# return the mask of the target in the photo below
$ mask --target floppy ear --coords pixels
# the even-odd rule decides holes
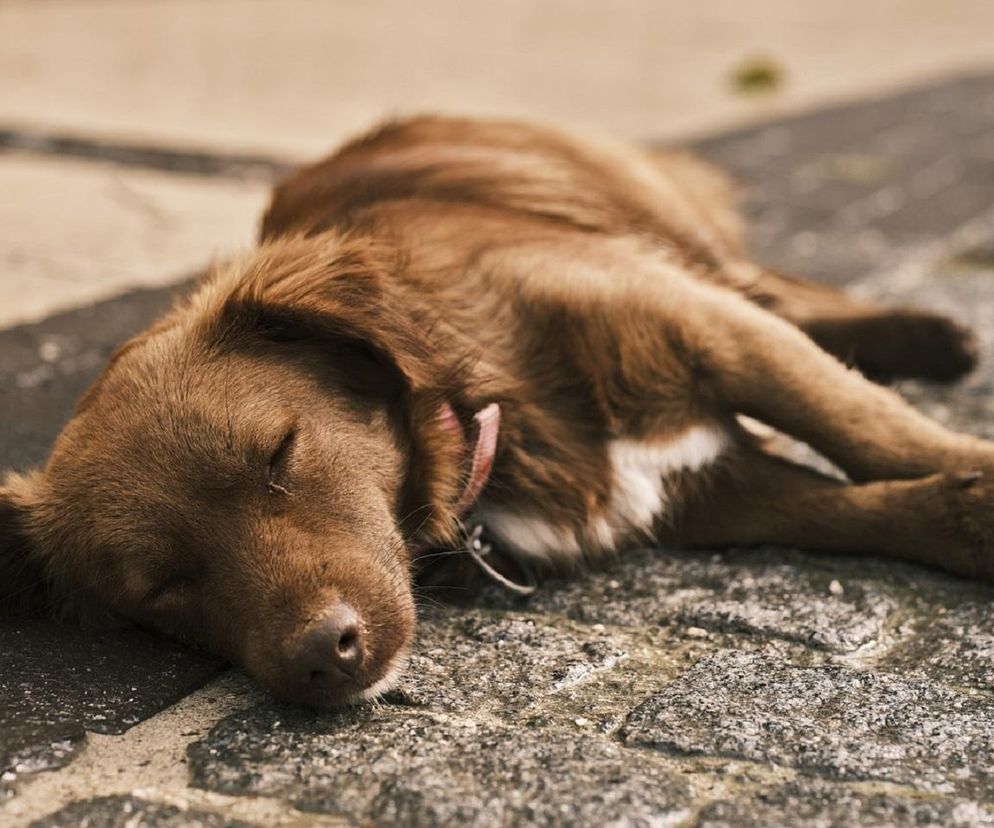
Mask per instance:
[[[30,519],[32,482],[37,478],[31,476],[9,475],[4,484],[0,486],[0,617],[6,617],[45,613],[53,610],[52,589],[42,561],[28,530]]]
[[[31,530],[33,515],[40,506],[39,497],[43,482],[40,471],[26,475],[10,474],[0,487],[0,618],[25,617],[57,617],[99,629],[120,629],[133,623],[97,604],[87,601],[80,592],[67,592],[64,585],[60,588],[46,564],[46,557]]]
[[[345,368],[356,367],[358,373],[380,370],[412,392],[425,391],[442,382],[436,355],[440,352],[433,339],[435,324],[421,311],[415,295],[406,292],[389,275],[398,264],[395,252],[368,239],[284,237],[261,248],[246,272],[233,274],[234,283],[221,299],[220,311],[207,316],[220,323],[222,337],[238,332],[252,331],[274,340],[289,341],[320,337],[333,353],[337,350],[350,356],[348,360],[340,360]],[[376,381],[382,382],[384,377],[377,374]]]

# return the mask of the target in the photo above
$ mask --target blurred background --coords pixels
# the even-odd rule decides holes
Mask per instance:
[[[500,3],[313,0],[0,0],[0,322],[3,328],[143,285],[160,285],[187,275],[209,258],[249,246],[273,170],[325,152],[342,139],[385,116],[429,110],[528,117],[612,134],[635,141],[685,141],[715,131],[994,65],[994,4],[989,0],[747,0],[615,0],[504,0]],[[226,174],[203,175],[196,165],[215,164]]]

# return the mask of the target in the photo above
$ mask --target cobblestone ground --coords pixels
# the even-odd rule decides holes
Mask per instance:
[[[324,716],[273,704],[239,674],[210,659],[141,635],[97,635],[45,624],[0,625],[0,823],[46,826],[357,824],[796,826],[994,826],[994,591],[918,567],[863,557],[819,557],[796,550],[733,551],[705,554],[639,549],[611,569],[544,587],[528,601],[488,591],[464,607],[425,606],[419,642],[403,684],[378,705]],[[972,324],[981,336],[985,360],[977,374],[951,390],[907,383],[901,390],[930,414],[963,429],[994,436],[994,78],[981,76],[703,141],[699,148],[745,181],[757,250],[771,263],[881,297],[941,308]],[[71,404],[116,341],[160,310],[166,292],[145,292],[0,334],[0,406],[6,413],[0,466],[37,461]]]

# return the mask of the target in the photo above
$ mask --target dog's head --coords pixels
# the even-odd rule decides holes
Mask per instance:
[[[0,605],[33,608],[41,604],[104,610],[226,655],[282,697],[322,707],[377,693],[399,672],[415,626],[410,551],[417,537],[444,537],[454,522],[446,507],[458,494],[459,441],[435,416],[452,372],[438,363],[436,341],[390,275],[391,258],[364,243],[329,237],[273,241],[245,264],[224,269],[172,314],[118,352],[59,437],[43,471],[9,476],[0,490]]]

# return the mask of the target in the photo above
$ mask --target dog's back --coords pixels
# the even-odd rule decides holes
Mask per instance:
[[[682,258],[712,270],[741,258],[741,223],[732,205],[733,187],[718,170],[685,153],[638,153],[613,143],[579,139],[550,129],[513,122],[492,122],[428,117],[389,123],[343,147],[330,158],[302,170],[277,187],[261,228],[263,240],[294,232],[312,232],[368,226],[387,213],[392,226],[406,207],[413,220],[427,208],[438,221],[436,207],[444,206],[443,219],[455,220],[461,212],[485,213],[511,223],[522,220],[587,233],[618,235],[643,234],[671,247]]]

